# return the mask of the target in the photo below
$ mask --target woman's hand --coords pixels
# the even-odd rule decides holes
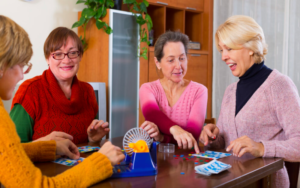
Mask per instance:
[[[77,147],[73,142],[68,139],[66,139],[62,140],[56,141],[56,154],[59,155],[63,155],[69,157],[71,159],[78,159],[80,156],[80,154]]]
[[[73,136],[64,132],[56,131],[54,131],[52,132],[46,136],[45,136],[33,141],[33,142],[40,141],[48,141],[53,140],[58,141],[67,139],[72,140],[73,140]]]
[[[200,153],[200,152],[197,141],[194,138],[192,134],[184,130],[180,127],[176,125],[170,128],[170,131],[176,141],[177,141],[178,147],[185,149],[190,148],[188,149],[192,149],[194,146],[195,151],[197,154]]]
[[[159,141],[159,142],[163,141],[164,137],[163,136],[160,132],[156,124],[153,123],[148,121],[145,121],[140,127],[140,128],[145,130],[149,134],[152,139],[153,137],[155,141]]]
[[[125,156],[122,151],[121,148],[120,148],[116,146],[112,145],[112,143],[108,141],[109,142],[107,142],[102,146],[98,152],[99,152],[108,157],[109,160],[111,161],[112,165],[115,165],[119,163],[124,160]]]
[[[262,143],[253,141],[252,139],[247,136],[243,136],[231,142],[230,143],[226,150],[228,152],[232,150],[234,156],[240,157],[244,155],[245,153],[249,153],[256,157],[262,157],[264,154],[264,146]]]
[[[199,140],[201,142],[206,146],[209,144],[207,143],[212,143],[212,141],[216,139],[219,133],[219,131],[218,127],[214,124],[208,124],[204,126],[202,132],[201,130],[201,134]]]
[[[98,142],[111,130],[108,127],[108,122],[104,122],[103,120],[95,120],[97,119],[93,120],[89,127],[88,126],[87,131],[88,137],[90,142]]]

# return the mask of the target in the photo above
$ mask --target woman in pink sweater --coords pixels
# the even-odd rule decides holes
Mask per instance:
[[[155,60],[156,68],[163,73],[163,78],[152,82],[143,84],[140,89],[139,94],[142,112],[146,120],[140,127],[146,130],[156,141],[165,142],[177,142],[178,146],[184,149],[195,147],[196,154],[200,152],[197,142],[202,129],[205,118],[207,102],[207,88],[204,86],[198,83],[184,79],[187,72],[187,47],[189,40],[187,36],[179,32],[173,32],[169,31],[159,37],[155,45]]]
[[[263,30],[252,18],[245,16],[232,16],[224,23],[220,25],[215,35],[215,40],[217,47],[222,55],[222,60],[228,65],[234,76],[239,77],[239,81],[228,86],[225,92],[217,125],[210,124],[205,126],[201,134],[200,139],[206,146],[217,148],[226,148],[227,151],[232,151],[234,156],[240,157],[246,153],[249,153],[256,157],[282,157],[285,161],[300,162],[300,102],[298,92],[296,87],[291,79],[276,70],[272,70],[264,65],[264,57],[267,53],[267,46],[265,42]],[[271,187],[289,187],[289,178],[285,167],[272,176],[272,183]]]

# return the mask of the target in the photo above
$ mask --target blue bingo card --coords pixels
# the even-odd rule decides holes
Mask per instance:
[[[217,174],[221,172],[229,169],[230,167],[231,169],[231,165],[224,163],[221,162],[216,160],[214,160],[206,164],[200,165],[195,167],[195,169],[197,173],[209,176],[212,174]]]
[[[82,147],[78,147],[79,152],[82,153],[90,152],[94,151],[98,151],[100,148],[101,147],[87,146],[80,146]]]
[[[75,160],[74,160],[67,158],[61,158],[57,159],[54,161],[52,162],[68,166],[73,166],[78,164],[84,160],[86,158],[80,157],[79,159]]]
[[[209,158],[218,159],[229,156],[232,154],[219,152],[210,151],[206,151],[203,153],[197,154],[193,154],[193,156],[201,157],[205,158]]]
[[[206,171],[199,167],[202,165],[198,165],[200,166],[195,166],[195,169],[196,173],[208,176],[212,175],[211,174],[210,172]]]

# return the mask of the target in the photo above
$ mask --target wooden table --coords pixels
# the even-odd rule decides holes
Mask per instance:
[[[246,155],[240,158],[231,156],[219,160],[225,163],[232,165],[232,168],[217,175],[205,176],[198,174],[196,174],[194,169],[195,165],[194,160],[183,161],[182,158],[175,159],[173,154],[162,153],[158,152],[157,154],[158,166],[158,174],[155,176],[142,177],[126,178],[110,178],[92,186],[93,187],[140,187],[144,188],[151,187],[204,187],[268,187],[268,181],[270,181],[270,175],[283,167],[283,160],[280,158],[255,158],[249,155]],[[41,169],[43,174],[49,176],[55,176],[70,168],[69,167],[50,162],[48,163],[35,163],[36,166]],[[112,144],[122,147],[122,137],[111,139]],[[186,150],[176,149],[175,154],[178,155],[188,155],[192,150]],[[79,145],[80,146],[86,145],[97,146],[95,144],[87,143]],[[86,157],[91,154],[81,154],[82,157]],[[181,175],[181,171],[186,174]],[[100,146],[104,143],[103,141]]]

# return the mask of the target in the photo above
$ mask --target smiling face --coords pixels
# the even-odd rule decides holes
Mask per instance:
[[[57,60],[53,58],[53,54],[65,53],[74,52],[78,51],[77,44],[70,36],[67,40],[66,44],[62,46],[59,50],[52,52],[47,60],[47,62],[52,72],[58,81],[72,81],[73,77],[77,74],[79,67],[79,63],[81,59],[81,55],[75,58],[70,59],[66,54],[63,60]]]
[[[168,42],[164,45],[163,50],[163,54],[165,55],[161,58],[161,62],[158,62],[156,58],[155,57],[155,62],[158,69],[161,69],[165,79],[169,80],[173,82],[178,83],[182,81],[187,71],[187,59],[185,50],[184,45],[180,42]]]
[[[254,64],[254,59],[252,58],[253,54],[253,51],[243,47],[240,49],[232,49],[228,47],[220,41],[219,42],[219,48],[220,52],[222,55],[222,60],[228,65],[234,76],[239,77],[243,76],[246,71]]]
[[[18,82],[24,78],[23,73],[23,65],[19,64],[17,64],[12,67],[8,68],[4,68],[1,70],[0,71],[3,75],[1,79],[0,80],[0,97],[4,100],[10,100],[14,91],[15,87]]]

